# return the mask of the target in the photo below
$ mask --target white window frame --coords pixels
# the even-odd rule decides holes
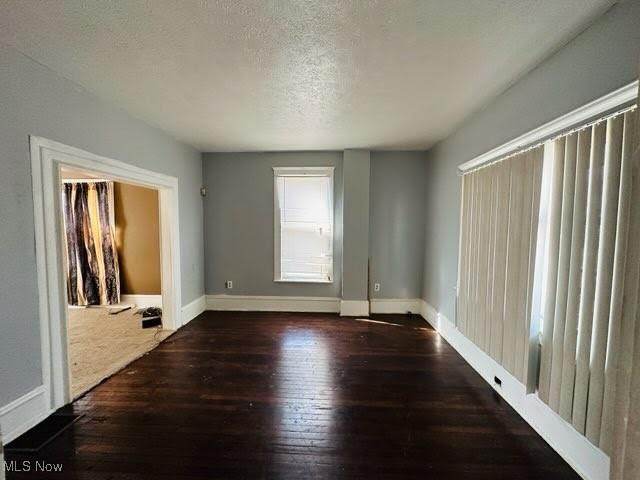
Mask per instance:
[[[335,265],[333,255],[332,258],[332,273],[330,279],[325,280],[317,279],[283,279],[281,268],[281,222],[279,212],[278,189],[277,182],[279,177],[293,176],[298,177],[302,176],[323,177],[328,177],[330,181],[329,195],[330,209],[330,222],[332,226],[332,253],[335,236],[334,211],[334,173],[335,167],[331,166],[323,167],[273,167],[274,178],[273,183],[274,219],[274,282],[283,283],[304,283],[331,284],[334,280],[334,276],[333,272]]]

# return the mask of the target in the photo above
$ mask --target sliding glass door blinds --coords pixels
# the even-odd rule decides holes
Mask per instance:
[[[632,136],[634,130],[635,112],[626,112],[555,140],[550,145],[551,176],[546,249],[544,257],[545,278],[543,288],[544,307],[541,342],[541,358],[538,389],[539,397],[593,443],[611,453],[613,415],[623,304],[625,295],[624,274],[627,249],[630,204]]]
[[[537,396],[595,445],[611,456],[611,479],[638,478],[640,443],[640,410],[636,407],[640,398],[640,206],[640,123],[635,107],[522,152],[463,173],[462,187],[457,309],[457,329],[527,387],[528,392],[537,387]]]
[[[640,121],[636,118],[635,125],[636,132],[631,163],[630,181],[623,177],[629,196],[629,217],[627,254],[624,277],[624,295],[622,306],[620,330],[616,336],[619,341],[617,357],[614,367],[607,369],[607,376],[614,374],[617,366],[617,380],[615,384],[615,407],[613,417],[613,437],[611,449],[611,480],[630,480],[640,478],[640,410],[638,406],[640,402],[640,320],[638,316],[639,310],[640,264],[640,248],[637,241],[640,236]],[[606,388],[613,383],[609,382]]]
[[[543,158],[543,147],[537,147],[464,174],[462,180],[462,203],[457,320],[460,331],[521,381],[526,384],[528,366],[529,332],[536,244],[538,225]]]

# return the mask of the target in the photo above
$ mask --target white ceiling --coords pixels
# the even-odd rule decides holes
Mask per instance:
[[[139,118],[204,151],[267,150],[314,150],[356,148],[425,148],[447,135],[465,118],[578,33],[615,2],[611,0],[253,0],[196,1],[192,0],[58,0],[54,1],[0,0],[0,40]]]

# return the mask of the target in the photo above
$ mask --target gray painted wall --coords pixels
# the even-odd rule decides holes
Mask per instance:
[[[346,151],[341,152],[207,153],[203,155],[204,182],[208,192],[205,201],[205,228],[206,292],[212,294],[342,297],[344,281],[342,274],[342,234],[343,222],[353,240],[353,255],[345,262],[352,275],[352,290],[344,299],[367,299],[366,272],[367,257],[371,258],[371,285],[376,280],[382,284],[381,292],[372,293],[373,298],[420,298],[422,289],[422,269],[424,250],[424,184],[425,152],[371,152],[369,169],[369,151]],[[335,195],[334,284],[318,284],[273,283],[273,166],[320,166],[335,165],[334,191]],[[355,194],[353,220],[342,219],[343,191],[346,181],[348,192]],[[349,162],[351,169],[350,180],[345,179],[343,165]],[[224,290],[224,280],[233,280],[233,290]],[[370,202],[370,215],[366,214]]]
[[[425,152],[395,152],[371,152],[369,249],[370,263],[370,290],[371,298],[421,298],[422,286],[425,228]],[[376,282],[382,284],[379,292],[374,291],[373,286]]]
[[[207,294],[217,294],[340,297],[342,279],[340,269],[342,254],[341,232],[342,214],[342,182],[343,152],[275,152],[271,153],[207,153],[203,155],[204,182],[207,189],[205,200],[205,286]],[[311,284],[274,282],[273,263],[274,247],[273,166],[334,166],[334,282],[330,284]],[[233,290],[224,290],[224,280],[233,280]]]
[[[203,259],[202,202],[199,192],[202,178],[201,156],[197,151],[181,144],[158,131],[112,107],[46,68],[10,48],[0,46],[0,157],[2,161],[2,173],[0,177],[0,299],[0,406],[7,404],[41,384],[40,344],[32,190],[28,136],[34,134],[179,178],[182,303],[186,304],[203,294]]]
[[[363,150],[344,150],[343,181],[344,208],[343,217],[343,256],[342,267],[343,273],[342,296],[343,300],[367,300],[368,294],[369,227],[370,173],[370,152]]]
[[[457,267],[459,222],[460,180],[456,173],[458,165],[472,158],[636,79],[640,50],[640,0],[627,0],[616,5],[581,34],[551,57],[542,63],[481,111],[470,117],[459,129],[429,152],[425,176],[426,182],[426,227],[423,298],[448,318],[454,322]]]

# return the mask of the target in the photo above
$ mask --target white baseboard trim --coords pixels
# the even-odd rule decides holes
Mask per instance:
[[[158,307],[162,307],[162,295],[132,294],[123,294],[120,299],[120,303],[127,304],[134,304],[138,308]]]
[[[182,321],[181,323],[183,326],[187,324],[193,319],[202,313],[206,310],[206,296],[202,295],[186,305],[182,306]]]
[[[369,316],[369,301],[365,300],[364,301],[354,300],[340,300],[340,307],[339,311],[341,316],[350,316],[354,317],[363,316]]]
[[[40,386],[8,404],[4,406],[0,407],[0,439],[4,445],[10,442],[32,428],[54,412],[49,408],[44,386]],[[182,325],[186,324],[205,310],[206,303],[204,295],[182,307]],[[137,306],[143,306],[139,303],[123,298],[121,303],[136,303]],[[158,294],[157,298],[162,298]]]
[[[0,441],[5,445],[35,426],[54,412],[49,408],[44,386],[40,386],[8,404],[0,408]],[[205,310],[206,303],[204,295],[182,307],[182,326],[186,324]],[[134,303],[140,307],[160,305],[161,301],[157,303],[143,303],[138,300],[133,300],[121,295],[122,303]],[[154,295],[146,295],[138,296],[131,297],[157,297]],[[161,295],[156,296],[161,300]]]
[[[206,295],[206,310],[231,311],[253,311],[308,312],[336,313],[340,311],[340,299],[331,297],[304,297],[282,296],[260,296],[226,295]]]
[[[527,394],[525,386],[460,332],[457,327],[428,303],[423,301],[421,315],[483,378],[488,384],[492,386],[543,439],[585,480],[609,480],[609,457],[601,450],[596,447],[538,398],[537,394]],[[496,376],[502,380],[502,387],[495,386],[494,380]]]
[[[371,313],[388,314],[405,314],[409,312],[420,315],[423,301],[420,299],[370,299],[370,309]]]
[[[39,423],[54,412],[49,407],[44,386],[40,386],[8,404],[0,408],[0,434],[2,442],[5,445],[21,435]]]

